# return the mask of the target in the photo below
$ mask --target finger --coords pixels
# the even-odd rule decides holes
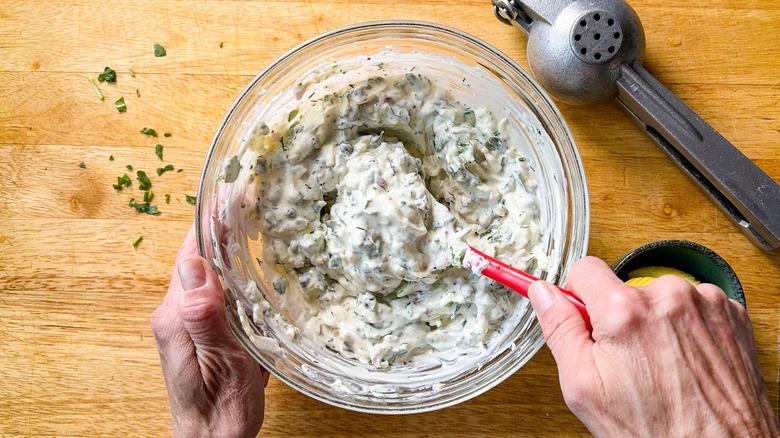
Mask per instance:
[[[555,287],[545,281],[537,281],[532,284],[528,291],[528,295],[540,322],[547,344],[552,352],[558,366],[562,385],[570,379],[575,379],[581,373],[581,367],[585,366],[592,361],[592,352],[593,342],[584,320],[575,306]]]
[[[567,277],[567,287],[580,298],[588,306],[598,302],[602,299],[605,292],[614,291],[619,292],[622,288],[623,283],[614,273],[605,262],[596,257],[588,256],[574,263]],[[616,285],[621,285],[620,289],[613,288]]]
[[[190,228],[183,242],[179,248],[178,251],[175,263],[177,266],[182,259],[198,254],[196,234],[195,223],[193,223]]]
[[[181,246],[179,247],[174,265],[174,269],[171,275],[171,278],[167,292],[160,307],[164,309],[170,309],[167,311],[178,313],[179,303],[180,282],[178,273],[176,272],[176,268],[183,259],[197,254],[197,246],[195,230],[195,224],[193,223],[188,232]]]
[[[167,344],[175,340],[179,345],[175,346],[178,350],[192,348],[192,345],[183,323],[179,315],[179,292],[181,288],[179,280],[179,276],[174,267],[168,289],[161,305],[153,312],[150,323],[159,348],[167,348]],[[197,253],[194,228],[194,222],[178,251],[176,259],[175,267],[181,259]]]
[[[217,352],[227,346],[233,346],[236,342],[228,327],[224,296],[222,288],[217,276],[202,257],[192,255],[183,259],[178,263],[176,271],[179,278],[179,313],[185,328],[197,349],[213,350]]]
[[[263,388],[267,387],[268,384],[270,379],[270,372],[261,366],[260,369],[261,374],[263,382]]]

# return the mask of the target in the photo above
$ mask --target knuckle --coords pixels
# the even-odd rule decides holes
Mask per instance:
[[[695,288],[683,279],[670,275],[666,275],[661,277],[647,287],[653,298],[655,315],[667,319],[684,317],[696,312],[696,307],[694,299]]]
[[[719,287],[713,284],[707,283],[702,283],[696,287],[697,291],[707,300],[720,305],[725,306],[728,302],[728,298],[724,291]]]
[[[161,305],[155,309],[150,318],[150,324],[153,334],[157,335],[162,332],[165,326],[164,319],[165,319],[163,306]]]
[[[180,309],[180,313],[182,320],[190,322],[200,322],[207,321],[213,317],[214,315],[218,313],[220,305],[213,300],[205,299],[193,299],[187,300],[187,304],[182,306]]]
[[[603,326],[608,333],[625,333],[623,332],[634,330],[641,325],[644,318],[647,313],[646,306],[640,294],[628,290],[610,295],[605,304],[609,317],[605,318]]]
[[[158,345],[163,345],[168,342],[169,326],[169,318],[167,310],[163,305],[161,305],[155,309],[150,318],[150,326],[154,337]]]
[[[577,414],[585,411],[592,407],[594,396],[595,398],[593,387],[580,380],[575,380],[562,389],[562,393],[565,403],[573,413]]]
[[[581,278],[587,277],[597,265],[604,263],[596,257],[592,256],[586,256],[579,260],[574,263],[570,269],[569,273],[567,277],[567,282],[576,282]]]

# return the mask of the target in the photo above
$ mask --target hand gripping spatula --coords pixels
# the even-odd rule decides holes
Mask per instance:
[[[641,66],[645,44],[644,32],[637,14],[626,2],[619,0],[568,1],[564,0],[492,0],[496,16],[503,22],[519,28],[528,34],[527,53],[530,69],[542,86],[557,99],[572,104],[586,104],[616,98],[639,125],[722,209],[726,214],[753,243],[764,250],[780,252],[780,186]]]

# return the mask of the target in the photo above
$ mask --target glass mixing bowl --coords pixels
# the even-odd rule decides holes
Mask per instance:
[[[320,344],[292,339],[270,324],[255,324],[250,316],[246,322],[257,335],[278,340],[280,350],[259,348],[242,326],[236,302],[251,310],[251,304],[243,294],[248,281],[255,281],[274,312],[281,312],[257,264],[262,257],[262,238],[251,240],[243,221],[228,214],[241,199],[221,179],[223,163],[257,132],[258,126],[289,92],[299,78],[321,63],[391,50],[395,54],[413,54],[421,60],[416,71],[443,78],[454,96],[490,107],[504,115],[526,150],[522,151],[537,177],[541,222],[544,226],[542,242],[550,262],[545,269],[536,268],[531,274],[551,282],[561,284],[572,263],[586,254],[589,230],[589,202],[583,167],[569,130],[550,98],[520,66],[491,46],[463,32],[434,23],[385,21],[348,26],[316,37],[287,52],[258,74],[239,96],[219,126],[206,159],[199,186],[196,223],[199,251],[219,274],[225,290],[229,321],[236,337],[252,356],[277,378],[301,392],[323,402],[361,412],[396,414],[422,412],[443,408],[473,398],[501,382],[522,367],[544,345],[541,330],[528,301],[514,294],[516,316],[506,328],[495,332],[479,354],[456,359],[452,365],[420,370],[402,366],[382,370],[344,357]]]

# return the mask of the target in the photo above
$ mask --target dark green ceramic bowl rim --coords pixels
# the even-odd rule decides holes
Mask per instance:
[[[646,266],[663,266],[678,269],[690,274],[700,281],[715,284],[725,291],[728,297],[738,302],[746,309],[746,303],[743,288],[734,271],[724,259],[712,250],[700,244],[683,240],[664,240],[649,243],[636,248],[626,253],[612,264],[612,268],[616,275],[624,281],[628,280],[628,273],[638,268]]]

